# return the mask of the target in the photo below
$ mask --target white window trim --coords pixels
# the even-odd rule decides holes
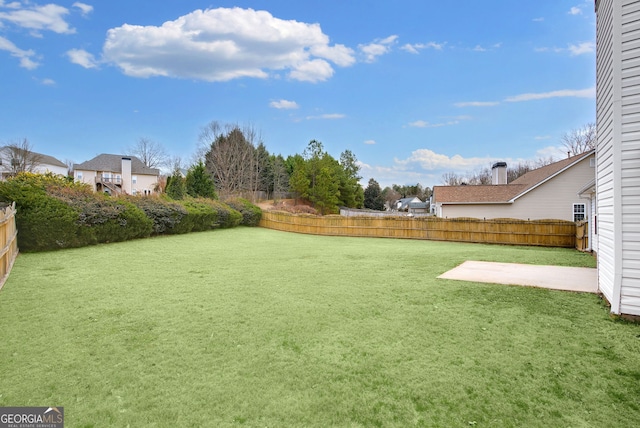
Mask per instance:
[[[586,203],[573,203],[572,208],[572,217],[574,222],[587,220],[587,216]],[[576,214],[582,214],[583,216],[583,220],[576,220]],[[582,207],[582,211],[576,211],[576,206],[580,206]]]

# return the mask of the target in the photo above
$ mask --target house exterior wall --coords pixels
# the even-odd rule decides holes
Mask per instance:
[[[34,168],[34,172],[41,174],[51,173],[57,175],[67,176],[68,171],[67,167],[62,167],[54,165],[44,163],[39,165]]]
[[[127,193],[138,195],[142,195],[155,193],[154,190],[158,181],[158,177],[154,175],[150,175],[130,173],[129,176],[129,187],[126,189]],[[74,173],[75,180],[89,185],[95,192],[97,189],[96,182],[96,178],[99,174],[108,173],[109,171],[76,170]],[[111,172],[112,177],[121,176],[123,185],[126,179],[124,175],[119,172]],[[137,178],[134,183],[133,177]],[[79,173],[81,174],[81,178],[79,178]]]
[[[78,181],[87,184],[92,187],[94,192],[97,190],[96,185],[96,178],[98,173],[97,171],[83,170],[74,170],[74,177],[75,181]]]
[[[158,181],[158,177],[156,176],[136,174],[134,173],[131,175],[136,176],[136,181],[134,184],[132,181],[132,193],[138,195],[151,194],[156,192],[154,190]]]
[[[640,315],[640,0],[601,0],[596,2],[597,26],[597,50],[596,67],[597,75],[596,116],[598,131],[597,151],[598,155],[596,185],[597,190],[598,238],[598,271],[599,289],[611,304],[611,312],[635,315]]]
[[[586,158],[539,186],[533,189],[510,204],[483,204],[449,205],[444,204],[438,209],[440,217],[452,218],[461,217],[484,218],[488,219],[501,218],[511,218],[527,220],[554,219],[573,221],[573,204],[585,204],[587,211],[584,215],[589,219],[589,200],[579,197],[578,193],[588,182],[593,180],[595,173],[595,168],[590,165],[590,159],[594,159],[595,154]]]

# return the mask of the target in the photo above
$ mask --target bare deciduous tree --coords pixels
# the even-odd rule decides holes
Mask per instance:
[[[564,134],[561,138],[564,147],[571,156],[578,155],[586,152],[595,148],[597,140],[597,131],[596,124],[592,122],[585,125],[580,128],[574,129]]]
[[[36,153],[32,150],[32,146],[26,138],[6,145],[8,159],[5,160],[10,164],[7,166],[14,175],[21,172],[35,172],[37,168],[42,162],[42,156]]]
[[[453,172],[447,172],[442,175],[442,183],[447,186],[451,186],[460,185],[464,181],[463,177],[462,177],[457,174]]]
[[[253,126],[247,125],[241,128],[237,125],[228,124],[223,127],[217,121],[213,121],[203,128],[199,138],[201,147],[208,146],[205,156],[205,164],[208,172],[212,174],[217,190],[221,196],[240,195],[244,193],[251,193],[251,199],[260,186],[260,180],[269,157],[261,141],[258,133]]]
[[[67,176],[69,177],[73,177],[74,175],[74,171],[73,167],[75,163],[73,160],[69,159],[65,159],[64,163],[66,164],[67,168]]]
[[[140,138],[134,146],[128,148],[128,154],[136,156],[149,168],[158,168],[168,163],[168,156],[163,146],[156,142],[146,138]]]

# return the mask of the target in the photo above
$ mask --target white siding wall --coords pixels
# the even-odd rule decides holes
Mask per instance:
[[[42,164],[40,165],[39,165],[34,168],[35,172],[43,174],[47,173],[51,173],[55,175],[58,175],[67,176],[68,171],[67,167],[62,167],[54,165],[46,164]]]
[[[597,14],[597,100],[598,152],[597,173],[598,215],[598,272],[600,289],[611,304],[612,312],[636,315],[640,315],[640,0],[599,0]]]
[[[595,156],[590,156],[547,182],[519,198],[512,204],[458,205],[443,205],[441,216],[450,218],[461,217],[484,218],[488,219],[499,218],[513,218],[526,220],[555,219],[573,221],[573,203],[585,204],[587,211],[590,204],[589,199],[579,198],[578,191],[595,178],[595,168],[590,166],[590,160]]]
[[[597,16],[597,52],[596,59],[597,81],[597,100],[596,119],[598,132],[597,151],[597,165],[596,188],[598,196],[598,204],[597,208],[598,218],[598,269],[599,289],[612,305],[612,310],[617,313],[619,302],[614,302],[614,284],[616,276],[615,247],[614,194],[613,190],[614,180],[614,156],[613,152],[614,112],[613,29],[614,20],[613,16],[614,0],[601,0],[598,5]]]
[[[622,10],[621,59],[622,63],[621,82],[622,92],[622,135],[620,151],[621,177],[622,221],[622,280],[620,296],[620,313],[640,315],[640,1],[622,1]]]

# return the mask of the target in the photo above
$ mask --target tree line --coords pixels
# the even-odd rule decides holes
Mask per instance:
[[[312,139],[302,154],[290,155],[286,158],[269,152],[256,129],[250,125],[242,126],[228,124],[222,125],[214,120],[202,129],[199,139],[200,144],[191,166],[185,169],[180,158],[168,159],[160,146],[143,138],[129,151],[151,167],[156,167],[168,162],[172,171],[166,180],[165,191],[173,199],[180,199],[185,196],[200,197],[220,197],[224,199],[234,196],[243,196],[254,201],[257,194],[261,194],[267,199],[279,199],[291,194],[297,201],[308,200],[322,214],[337,213],[340,206],[359,208],[363,207],[364,193],[360,184],[359,167],[356,157],[350,150],[345,150],[337,160],[325,150],[321,142]]]

